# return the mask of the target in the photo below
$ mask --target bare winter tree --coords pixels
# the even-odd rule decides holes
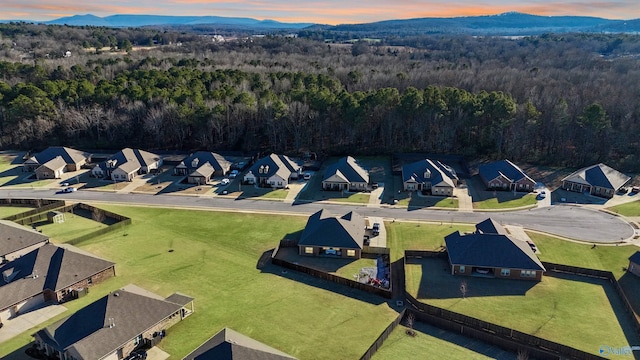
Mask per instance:
[[[413,329],[413,328],[415,321],[415,314],[412,312],[408,312],[408,313],[405,318],[405,323],[407,328],[407,334],[411,336],[415,336],[415,332]]]
[[[463,299],[465,299],[468,292],[468,285],[466,280],[462,280],[460,284],[460,288],[459,288],[462,295]]]
[[[92,219],[97,222],[102,223],[105,219],[105,212],[97,208],[93,208],[92,211]]]
[[[518,351],[516,359],[519,360],[529,360],[529,355],[527,351],[525,350],[520,349]]]

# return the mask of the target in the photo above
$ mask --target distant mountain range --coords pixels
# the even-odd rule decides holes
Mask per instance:
[[[614,20],[594,17],[574,16],[539,16],[513,12],[496,15],[443,18],[421,18],[401,20],[391,20],[361,24],[346,24],[334,26],[308,23],[288,23],[271,20],[260,20],[249,18],[210,16],[172,16],[150,15],[116,15],[101,17],[88,14],[61,18],[45,22],[47,24],[82,26],[126,27],[165,26],[185,27],[207,25],[267,31],[272,30],[301,30],[374,35],[379,36],[391,35],[406,36],[428,34],[512,35],[534,35],[544,33],[586,32],[593,33],[640,33],[640,19],[626,20]]]

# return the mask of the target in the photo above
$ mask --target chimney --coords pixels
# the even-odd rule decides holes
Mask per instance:
[[[424,173],[424,178],[426,179],[430,179],[431,175],[431,171],[428,169],[426,169]]]

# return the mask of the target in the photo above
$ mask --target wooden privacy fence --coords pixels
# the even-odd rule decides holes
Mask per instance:
[[[52,210],[57,209],[66,205],[64,201],[60,200],[34,199],[0,199],[0,206],[34,207],[36,209],[32,209],[19,214],[17,214],[3,218],[5,220],[15,221],[19,219],[25,218],[36,215],[43,212],[47,212]]]
[[[361,360],[370,360],[373,356],[383,344],[384,342],[390,335],[393,331],[401,322],[404,317],[406,309],[403,309],[393,322],[391,322],[368,349],[360,359]]]

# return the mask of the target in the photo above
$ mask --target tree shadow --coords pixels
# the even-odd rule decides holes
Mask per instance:
[[[554,203],[586,204],[595,204],[604,205],[608,199],[595,196],[588,194],[581,193],[577,192],[573,192],[560,188],[558,188],[551,192],[551,202]]]
[[[32,347],[32,343],[29,343],[10,353],[5,355],[2,360],[23,360],[34,359],[34,358],[27,355],[26,351]]]
[[[624,274],[618,281],[636,314],[640,314],[640,277],[634,275],[626,271]]]

